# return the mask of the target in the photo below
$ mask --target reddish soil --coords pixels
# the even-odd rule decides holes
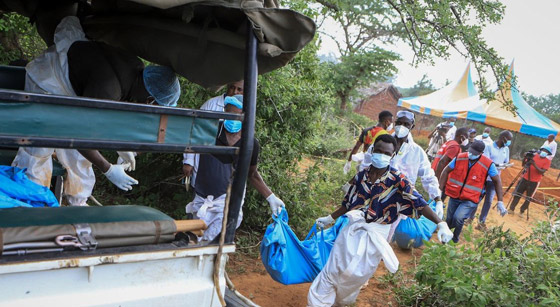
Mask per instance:
[[[307,301],[307,294],[310,284],[303,284],[286,286],[272,280],[264,268],[260,259],[239,253],[231,256],[228,266],[229,275],[239,291],[259,305],[264,306],[305,306]],[[529,210],[529,220],[517,213],[500,217],[495,208],[492,208],[487,219],[487,225],[492,226],[503,225],[505,229],[510,229],[522,237],[528,234],[537,221],[546,219],[544,207],[542,205],[533,203]],[[382,280],[382,276],[389,273],[381,264],[375,274],[371,279],[368,286],[361,291],[355,306],[394,306],[398,305],[391,291]],[[560,171],[554,169],[547,172],[540,185],[541,188],[559,187],[559,189],[544,189],[537,192],[535,197],[541,200],[546,196],[560,201],[560,183],[555,181]],[[413,271],[422,254],[422,248],[413,250],[403,250],[392,244],[394,250],[400,262],[400,270],[407,272]],[[502,179],[505,189],[521,169],[519,161],[513,161],[515,165],[502,172]],[[505,204],[509,202],[514,186],[505,197]],[[473,230],[476,237],[482,235],[480,231]],[[311,164],[307,158],[304,162],[304,167]],[[437,240],[434,233],[432,240]]]

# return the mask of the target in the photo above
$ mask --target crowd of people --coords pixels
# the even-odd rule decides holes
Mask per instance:
[[[477,229],[486,230],[486,219],[495,197],[497,210],[502,217],[507,214],[500,172],[510,166],[510,147],[513,136],[510,131],[503,131],[492,141],[490,127],[486,127],[479,136],[474,128],[456,127],[456,118],[450,117],[436,127],[430,135],[430,142],[426,151],[415,142],[412,133],[416,123],[415,113],[401,109],[394,115],[388,111],[380,112],[377,124],[362,131],[343,168],[345,174],[352,172],[352,176],[343,188],[345,195],[339,208],[330,214],[315,220],[320,228],[331,226],[341,215],[346,215],[350,221],[337,238],[328,261],[311,286],[308,296],[309,306],[326,306],[351,304],[355,301],[361,287],[374,273],[381,259],[391,270],[398,266],[398,261],[389,244],[394,230],[402,218],[423,216],[437,224],[437,236],[442,243],[459,242],[463,226],[475,218],[479,203],[484,200],[478,219]],[[76,17],[65,17],[57,28],[53,46],[27,65],[25,91],[73,96],[80,96],[140,103],[154,103],[170,107],[176,106],[180,93],[179,83],[174,71],[164,66],[145,66],[138,57],[101,43],[87,40]],[[54,153],[68,173],[64,193],[70,205],[85,206],[95,183],[92,165],[97,166],[110,181],[122,190],[129,190],[139,182],[125,173],[135,169],[135,152],[119,152],[118,162],[112,165],[97,151],[22,147],[12,164],[26,169],[30,180],[49,187]],[[200,240],[211,241],[221,232],[227,190],[237,163],[237,156],[184,154],[183,172],[194,192],[194,198],[185,208],[193,218],[205,220],[208,228]],[[541,148],[523,161],[525,172],[514,190],[510,211],[514,212],[520,199],[525,198],[519,211],[525,212],[538,185],[556,153],[557,145],[551,134]],[[200,109],[241,114],[243,108],[243,80],[228,85],[226,93],[206,101]],[[259,143],[255,138],[247,181],[268,201],[273,215],[285,209],[285,203],[271,191],[258,171]],[[242,121],[224,120],[218,127],[216,146],[240,146]],[[418,178],[426,194],[436,203],[434,211],[415,187]],[[353,172],[351,166],[354,155],[359,155],[357,168]],[[240,211],[237,227],[243,221]],[[448,206],[445,212],[444,201],[448,198]]]

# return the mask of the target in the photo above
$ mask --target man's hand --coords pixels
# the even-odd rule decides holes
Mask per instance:
[[[186,178],[191,177],[191,176],[193,172],[193,166],[188,164],[183,164],[182,170],[183,172],[183,174]]]
[[[331,217],[333,216],[329,215],[325,217],[321,217],[316,220],[316,223],[319,228],[324,228],[329,226],[331,225],[336,221]]]
[[[125,169],[131,166],[127,164],[118,165],[112,164],[108,171],[104,173],[107,178],[120,189],[125,191],[132,190],[132,185],[138,184],[138,181],[131,177],[126,174]]]
[[[343,169],[343,173],[346,174],[350,171],[351,167],[351,161],[347,161],[344,166]]]
[[[438,225],[437,223],[438,234],[438,238],[440,242],[445,243],[449,242],[453,237],[453,234],[450,230],[447,224],[447,223],[442,221]]]
[[[437,216],[441,219],[443,219],[444,211],[443,202],[440,200],[436,202],[435,212]]]
[[[497,205],[497,209],[499,213],[502,217],[506,215],[508,213],[503,203],[503,201],[498,201]]]
[[[269,204],[273,215],[276,216],[280,213],[283,208],[285,208],[285,205],[283,201],[274,195],[274,193],[269,196],[265,199],[267,200]]]
[[[128,171],[134,171],[136,163],[135,159],[136,153],[134,152],[129,152],[117,151],[119,157],[117,161],[117,164],[129,164],[129,167],[125,170]]]

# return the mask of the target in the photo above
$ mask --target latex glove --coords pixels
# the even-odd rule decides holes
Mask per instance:
[[[273,216],[277,216],[285,206],[284,202],[280,199],[274,195],[274,193],[265,199],[268,201],[268,202],[272,211]]]
[[[351,161],[347,161],[344,166],[343,171],[344,174],[346,174],[350,171],[351,167]]]
[[[453,237],[453,233],[450,230],[447,224],[448,223],[441,221],[443,222],[441,222],[437,224],[438,234],[438,238],[440,242],[445,243],[449,242]]]
[[[435,212],[437,216],[441,219],[443,219],[444,212],[444,208],[443,203],[441,200],[436,202]]]
[[[497,209],[499,213],[502,217],[506,215],[508,213],[503,203],[503,201],[498,201],[497,205]]]
[[[344,184],[341,188],[345,193],[349,193],[348,192],[351,187],[351,184],[347,182],[347,183]]]
[[[336,221],[331,217],[333,216],[329,215],[325,217],[321,217],[316,220],[316,223],[319,228],[324,228],[333,224]]]
[[[126,174],[125,170],[131,166],[127,163],[119,165],[113,164],[109,169],[104,175],[114,184],[120,189],[125,191],[132,190],[132,185],[138,184],[138,181]]]
[[[127,152],[117,151],[119,157],[117,161],[117,164],[123,164],[127,163],[131,166],[124,170],[129,171],[134,171],[136,163],[135,159],[136,153],[134,152]]]

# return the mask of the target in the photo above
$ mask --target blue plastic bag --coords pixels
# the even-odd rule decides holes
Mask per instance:
[[[22,169],[15,167],[0,165],[0,208],[25,207],[45,207],[43,206],[55,207],[60,206],[55,196],[48,188],[35,183],[29,179],[25,173],[25,169]]]
[[[401,249],[410,249],[411,247],[418,248],[423,245],[423,240],[429,241],[437,227],[437,225],[422,215],[419,219],[409,218],[400,221],[394,233],[393,239]],[[435,202],[431,201],[429,205],[435,211]]]
[[[288,225],[288,215],[286,210],[282,210],[278,217],[273,216],[274,222],[267,227],[260,249],[262,261],[267,271],[274,280],[286,285],[310,282],[312,282],[322,269],[327,261],[334,243],[340,231],[348,222],[347,216],[340,216],[333,227],[318,232],[315,224],[304,241],[300,241]]]

